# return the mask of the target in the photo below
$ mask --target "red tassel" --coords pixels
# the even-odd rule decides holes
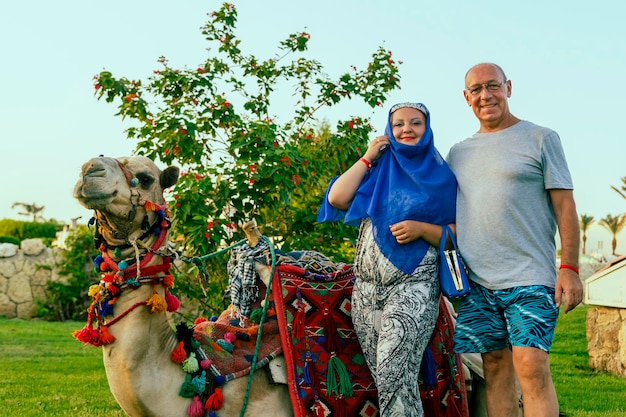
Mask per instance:
[[[74,337],[81,342],[87,344],[91,344],[95,346],[99,338],[99,334],[98,330],[92,328],[90,324],[88,324],[80,330],[75,331],[73,334]]]
[[[343,396],[339,396],[334,402],[333,411],[333,416],[336,417],[349,417],[347,413],[345,401],[346,401],[344,397]]]
[[[114,336],[109,333],[108,328],[109,327],[104,326],[100,328],[100,338],[99,340],[102,345],[107,345],[113,343],[116,339]]]
[[[184,342],[180,341],[177,346],[172,352],[171,356],[171,360],[176,363],[181,364],[182,364],[184,360],[185,360],[187,355],[185,350],[184,347]]]
[[[172,275],[169,274],[163,277],[162,285],[168,288],[172,287],[174,283],[174,279]]]
[[[305,322],[306,314],[303,308],[301,306],[294,317],[293,326],[293,336],[299,341],[304,339],[305,335]]]
[[[462,411],[458,403],[459,399],[457,399],[454,395],[450,395],[447,402],[446,412],[445,416],[448,417],[467,417],[466,413],[462,412]]]
[[[314,405],[313,406],[313,412],[315,413],[315,417],[325,417],[325,412],[324,408],[320,402],[318,401],[320,400],[316,400]]]
[[[207,410],[218,410],[222,408],[224,401],[224,399],[223,394],[221,388],[217,387],[219,388],[215,388],[214,393],[210,395],[205,404]]]
[[[322,319],[322,324],[324,328],[324,332],[326,339],[326,347],[328,352],[334,352],[339,353],[340,344],[339,335],[336,328],[336,325],[333,321],[333,319],[327,308],[324,311]]]
[[[174,312],[178,310],[180,306],[180,302],[177,297],[173,295],[168,291],[166,289],[165,294],[165,300],[167,304],[167,311],[170,312]]]
[[[199,396],[196,395],[188,408],[187,413],[190,417],[201,417],[204,415],[205,409],[201,401],[200,400]]]

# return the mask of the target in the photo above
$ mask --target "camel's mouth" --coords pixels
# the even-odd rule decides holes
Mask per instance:
[[[85,175],[76,185],[74,189],[74,196],[79,202],[82,205],[89,209],[96,209],[106,207],[111,204],[119,192],[116,187],[111,187],[104,175]]]

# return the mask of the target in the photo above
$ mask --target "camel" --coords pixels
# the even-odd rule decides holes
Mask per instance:
[[[132,417],[185,417],[192,415],[205,416],[207,411],[198,409],[193,400],[179,395],[186,376],[179,363],[172,362],[172,353],[179,343],[170,312],[177,308],[177,300],[167,290],[173,284],[169,269],[170,261],[175,255],[168,245],[169,216],[163,192],[178,181],[179,169],[171,166],[161,171],[150,158],[140,156],[113,158],[101,156],[88,161],[82,166],[80,177],[74,188],[74,197],[85,207],[94,211],[96,243],[101,251],[100,268],[109,280],[123,283],[120,294],[107,293],[114,302],[102,311],[92,307],[88,324],[83,330],[75,332],[75,338],[102,348],[104,365],[111,392],[126,414]],[[285,417],[294,415],[287,385],[270,383],[269,366],[253,371],[245,415]],[[221,388],[223,401],[216,415],[223,417],[239,416],[244,405],[244,394],[248,388],[248,377],[240,377],[225,383]],[[474,378],[476,384],[467,383],[468,391],[473,385],[476,393],[482,396],[480,363],[478,358],[464,357],[466,379]],[[254,222],[243,227],[251,246],[256,246],[260,234]],[[267,288],[270,278],[270,271],[267,265],[258,262],[254,269]],[[94,300],[107,291],[107,281],[89,289]],[[469,414],[476,417],[485,416],[483,401],[477,401]]]
[[[137,156],[119,158],[101,157],[94,158],[83,164],[80,177],[74,188],[74,196],[84,207],[94,210],[96,223],[96,239],[106,259],[121,269],[124,261],[129,265],[126,270],[137,271],[132,261],[138,258],[142,271],[159,271],[146,281],[139,279],[140,284],[136,289],[122,291],[116,299],[111,312],[104,320],[101,334],[93,336],[94,329],[83,329],[83,338],[93,337],[89,342],[102,346],[104,365],[111,392],[126,414],[132,417],[187,417],[192,400],[178,395],[186,376],[180,365],[171,361],[171,353],[179,343],[167,311],[152,313],[159,302],[154,302],[151,309],[144,305],[156,293],[162,299],[172,299],[167,292],[166,272],[159,265],[168,264],[167,259],[159,251],[167,240],[167,209],[163,191],[177,182],[179,169],[171,166],[162,171],[147,157]],[[293,413],[286,385],[269,384],[265,371],[256,371],[253,377],[246,414],[252,416],[270,415],[278,417],[292,417]],[[240,416],[248,378],[237,378],[221,386],[224,400],[218,416],[223,417]],[[96,286],[92,291],[103,291]]]

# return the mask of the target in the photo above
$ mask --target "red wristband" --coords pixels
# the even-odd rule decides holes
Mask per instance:
[[[368,170],[372,168],[372,163],[365,158],[363,157],[359,159],[362,162],[366,165]]]
[[[573,271],[578,274],[579,274],[579,269],[575,267],[565,264],[561,264],[559,268],[560,269],[568,269]]]

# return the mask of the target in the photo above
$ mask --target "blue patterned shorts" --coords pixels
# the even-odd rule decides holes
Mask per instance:
[[[457,321],[455,329],[455,341],[454,348],[457,353],[485,353],[515,346],[533,347],[549,352],[553,340],[555,327],[559,312],[554,300],[555,289],[544,286],[523,286],[500,290],[490,290],[473,282],[471,293],[463,299],[459,307]]]

